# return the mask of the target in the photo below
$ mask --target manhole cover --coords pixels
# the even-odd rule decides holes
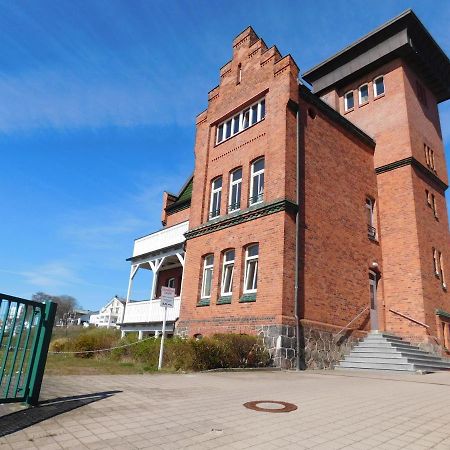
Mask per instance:
[[[275,413],[282,413],[291,412],[297,410],[297,406],[295,404],[279,401],[272,401],[265,400],[261,401],[253,401],[245,403],[243,406],[247,408],[255,411]]]

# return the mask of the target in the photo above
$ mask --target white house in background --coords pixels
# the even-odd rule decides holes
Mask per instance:
[[[125,299],[115,296],[103,307],[100,310],[97,314],[92,314],[89,319],[89,324],[98,327],[114,328],[118,328],[118,324],[122,322],[124,314],[125,306]]]

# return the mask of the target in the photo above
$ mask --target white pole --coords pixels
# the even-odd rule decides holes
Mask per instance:
[[[158,366],[158,370],[161,370],[163,357],[163,351],[165,335],[166,322],[167,310],[167,306],[165,306],[164,318],[163,323],[162,331],[162,335],[160,347],[159,359]]]

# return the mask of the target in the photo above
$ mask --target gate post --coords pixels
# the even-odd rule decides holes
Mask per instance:
[[[57,304],[49,301],[45,303],[45,308],[43,312],[44,318],[43,316],[42,327],[39,331],[34,364],[33,364],[29,387],[28,391],[26,395],[25,402],[31,405],[36,406],[38,403],[45,367],[47,356],[56,314]]]

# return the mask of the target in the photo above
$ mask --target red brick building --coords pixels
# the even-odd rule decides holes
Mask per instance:
[[[165,193],[163,201],[163,230],[136,241],[130,278],[129,301],[132,280],[138,268],[151,269],[155,274],[150,303],[157,297],[161,284],[175,287],[180,301],[170,323],[170,331],[189,336],[226,332],[261,334],[279,365],[293,365],[298,347],[304,364],[313,364],[320,352],[320,366],[332,365],[355,338],[372,329],[384,330],[444,349],[450,347],[450,302],[445,271],[450,265],[449,233],[445,195],[448,183],[437,104],[450,98],[450,62],[411,10],[407,11],[302,75],[312,87],[311,91],[299,77],[299,67],[290,55],[282,56],[274,45],[269,48],[250,26],[233,40],[232,59],[220,69],[220,84],[208,93],[208,108],[196,117],[195,172],[177,196]],[[133,329],[158,332],[159,322],[150,318],[148,328],[139,326],[139,314],[128,321]],[[346,335],[336,343],[335,336],[344,329]],[[131,301],[126,309],[144,308]]]

